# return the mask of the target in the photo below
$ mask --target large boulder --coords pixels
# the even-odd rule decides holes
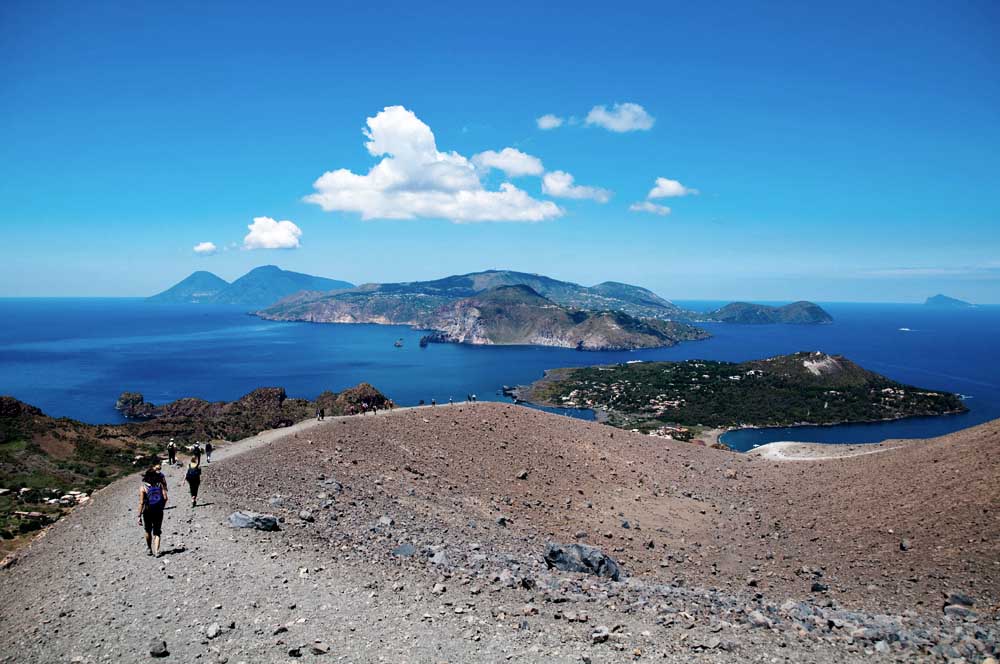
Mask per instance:
[[[567,545],[555,543],[547,543],[544,559],[547,566],[558,570],[591,574],[616,581],[620,580],[622,573],[617,562],[596,547],[576,543]]]
[[[246,511],[236,511],[229,516],[229,525],[236,528],[251,528],[266,531],[275,531],[279,530],[278,519],[272,515]]]

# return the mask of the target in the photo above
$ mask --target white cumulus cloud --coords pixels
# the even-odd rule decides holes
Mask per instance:
[[[609,111],[605,105],[594,106],[587,115],[585,121],[587,125],[597,125],[614,132],[620,133],[638,130],[650,130],[656,120],[640,105],[635,103],[628,102],[620,104],[616,103]]]
[[[665,216],[671,214],[671,210],[668,206],[661,205],[647,201],[642,201],[631,204],[629,210],[633,212],[645,212],[661,216]]]
[[[662,177],[656,178],[654,187],[646,197],[650,199],[673,197],[678,197],[690,195],[696,195],[700,192],[696,189],[686,187],[678,181]]]
[[[544,130],[549,130],[557,128],[563,125],[564,119],[553,114],[546,114],[537,118],[536,121],[538,128]]]
[[[442,218],[457,222],[506,221],[536,222],[560,216],[564,213],[555,203],[536,199],[509,182],[502,183],[497,190],[485,190],[474,163],[456,152],[439,152],[431,129],[412,112],[401,106],[392,106],[367,119],[366,148],[372,156],[382,158],[364,175],[343,168],[325,173],[313,183],[315,191],[304,199],[327,210],[359,213],[362,219],[391,219]]]
[[[217,253],[217,247],[214,243],[209,241],[210,242],[201,242],[197,244],[193,247],[193,251],[197,254],[202,255],[211,255]]]
[[[249,232],[243,240],[243,249],[294,249],[300,246],[301,229],[291,221],[286,220],[278,221],[269,217],[255,217],[252,224],[248,226]]]
[[[538,176],[544,172],[542,161],[538,158],[509,147],[498,152],[490,150],[474,155],[472,159],[474,166],[482,172],[486,172],[493,168],[500,170],[510,177],[516,177],[528,175]]]
[[[556,197],[576,199],[592,199],[600,203],[605,203],[611,198],[610,190],[589,186],[575,185],[573,175],[563,171],[553,171],[545,174],[543,178],[542,189],[545,194]]]

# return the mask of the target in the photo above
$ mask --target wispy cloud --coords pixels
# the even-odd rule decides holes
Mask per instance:
[[[699,194],[699,190],[686,187],[676,180],[672,180],[664,177],[658,177],[655,181],[655,186],[647,195],[647,199],[653,199],[671,197],[679,197]]]
[[[648,201],[635,202],[629,206],[629,210],[633,212],[642,212],[649,213],[661,216],[665,216],[671,214],[671,208]]]
[[[474,155],[472,161],[476,168],[483,172],[494,168],[502,171],[510,177],[515,177],[531,175],[536,177],[544,172],[542,161],[538,158],[515,149],[508,147],[498,152],[490,150]]]
[[[634,203],[628,209],[633,212],[643,212],[666,216],[672,211],[669,207],[651,202],[655,199],[686,196],[699,194],[698,190],[684,186],[678,181],[659,176],[655,181],[654,186],[647,195],[647,200]]]
[[[635,103],[615,103],[610,110],[604,105],[594,106],[585,118],[585,124],[599,126],[614,132],[619,133],[652,129],[656,119],[648,113],[643,106]]]
[[[578,185],[574,184],[574,176],[564,171],[553,171],[545,174],[543,178],[542,191],[548,195],[561,198],[580,199],[591,199],[601,203],[606,203],[612,195],[609,190],[597,187]]]
[[[994,263],[987,263],[979,265],[955,266],[942,266],[898,267],[862,270],[861,275],[866,277],[887,278],[956,278],[979,279],[1000,279],[1000,264]]]
[[[564,118],[552,114],[546,114],[536,119],[536,123],[539,129],[544,130],[549,130],[557,128],[564,124]]]

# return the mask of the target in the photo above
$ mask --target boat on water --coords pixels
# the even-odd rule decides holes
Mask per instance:
[[[399,348],[403,347],[403,339],[401,338],[394,342],[394,347]]]

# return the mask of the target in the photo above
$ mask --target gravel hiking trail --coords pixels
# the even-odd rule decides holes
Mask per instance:
[[[982,661],[997,653],[998,535],[998,422],[930,441],[908,441],[884,453],[793,464],[668,441],[521,407],[484,403],[403,409],[372,415],[310,420],[220,447],[204,465],[199,507],[191,508],[182,467],[164,467],[170,491],[160,559],[147,556],[136,514],[138,475],[117,480],[35,539],[0,574],[0,663],[173,661],[224,664],[271,662],[759,662]],[[542,556],[548,541],[594,544],[622,564],[628,577],[620,581],[549,568]],[[281,531],[231,529],[226,520],[233,511],[247,509],[279,516]],[[947,593],[974,603],[940,610]]]

